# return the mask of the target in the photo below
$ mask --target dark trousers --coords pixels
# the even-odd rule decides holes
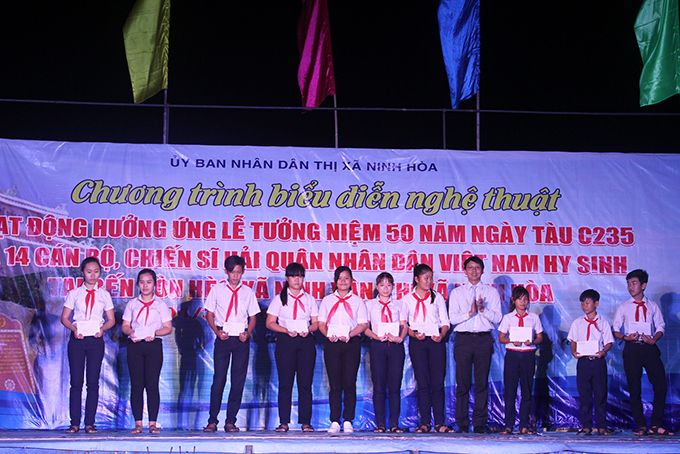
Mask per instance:
[[[147,395],[147,407],[150,422],[157,421],[160,403],[159,381],[163,360],[163,350],[161,338],[155,338],[152,342],[140,341],[135,343],[131,341],[128,345],[127,358],[131,387],[130,398],[132,411],[135,421],[141,421],[143,417],[143,410],[144,404],[143,400],[145,388]]]
[[[381,342],[373,339],[370,344],[370,365],[373,388],[373,401],[376,423],[377,427],[385,427],[385,401],[387,392],[389,399],[389,427],[397,427],[399,422],[401,397],[400,393],[405,357],[405,350],[402,343]]]
[[[343,420],[352,422],[355,416],[356,398],[356,381],[361,358],[361,351],[360,338],[356,335],[347,343],[339,341],[326,343],[324,349],[324,358],[330,389],[329,397],[330,411],[330,421],[335,422],[340,422],[341,413]],[[344,396],[344,412],[343,409],[343,394]]]
[[[228,399],[226,424],[235,424],[238,411],[240,407],[247,373],[249,358],[249,338],[244,342],[240,341],[238,336],[231,336],[224,340],[215,338],[214,355],[214,374],[210,397],[209,424],[215,424],[219,422],[217,418],[220,410],[229,367],[230,360],[232,361],[230,390]]]
[[[475,395],[472,421],[473,427],[484,427],[488,419],[488,379],[493,351],[493,339],[490,333],[477,333],[473,334],[461,332],[456,334],[454,346],[454,359],[456,363],[456,424],[463,429],[468,428],[470,424],[469,415],[469,393],[472,387],[473,367],[474,372]]]
[[[667,390],[667,384],[664,365],[661,359],[661,353],[657,345],[651,345],[643,343],[626,342],[622,356],[630,397],[630,403],[633,416],[638,427],[642,426],[647,427],[647,423],[644,415],[641,397],[643,368],[645,369],[654,394],[651,418],[651,426],[663,427],[663,420]]]
[[[418,404],[421,424],[430,425],[433,417],[435,425],[445,424],[445,399],[444,382],[446,371],[446,344],[442,342],[434,342],[430,337],[420,340],[410,336],[409,341],[409,352],[417,385]]]
[[[70,378],[70,409],[71,425],[76,426],[80,425],[82,409],[82,389],[85,381],[87,389],[84,425],[94,425],[96,412],[98,404],[100,370],[104,355],[105,346],[103,338],[87,337],[78,340],[72,332],[68,346],[67,353],[69,362]]]
[[[509,428],[513,428],[515,423],[516,413],[515,403],[517,395],[517,389],[519,383],[521,394],[519,418],[519,429],[528,428],[532,401],[532,392],[535,369],[535,351],[516,351],[507,349],[505,357],[504,366],[505,402],[505,426]]]
[[[280,424],[289,424],[291,419],[292,391],[294,380],[297,372],[298,402],[298,423],[303,424],[310,424],[312,412],[312,385],[316,355],[316,350],[314,338],[310,333],[305,337],[298,336],[293,337],[280,332],[277,337],[275,356],[279,380],[278,407]]]
[[[607,429],[606,408],[608,391],[607,382],[607,369],[606,360],[603,358],[592,359],[588,357],[583,357],[578,359],[577,366],[577,388],[579,393],[580,405],[580,415],[581,423],[584,428],[593,428],[593,404],[595,407],[595,414],[597,421],[597,429]]]

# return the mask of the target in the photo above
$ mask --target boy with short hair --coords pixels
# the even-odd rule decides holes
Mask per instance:
[[[648,282],[648,273],[640,268],[630,272],[626,277],[628,292],[632,297],[619,305],[616,310],[613,324],[615,337],[626,341],[622,356],[630,397],[631,409],[637,428],[634,434],[640,436],[650,433],[656,435],[674,435],[663,427],[663,419],[667,389],[667,383],[664,365],[661,359],[661,353],[656,343],[664,334],[665,324],[659,305],[645,297],[644,292]],[[641,382],[644,367],[654,392],[653,407],[649,430],[643,411],[641,396]]]
[[[229,363],[232,358],[231,385],[227,407],[227,414],[225,428],[225,432],[238,432],[239,428],[235,425],[236,417],[240,407],[249,361],[249,336],[255,327],[256,321],[255,317],[260,311],[254,292],[248,287],[240,283],[245,267],[245,260],[238,256],[229,256],[224,264],[228,280],[212,287],[206,301],[207,321],[216,336],[214,350],[214,374],[210,397],[210,405],[208,425],[204,428],[204,432],[216,433],[218,421],[217,417],[220,411]]]
[[[607,395],[607,366],[605,357],[613,344],[614,340],[610,323],[596,312],[600,297],[598,292],[592,289],[587,289],[580,296],[581,307],[586,317],[579,317],[572,324],[567,339],[571,341],[571,351],[573,356],[578,359],[577,368],[577,386],[580,402],[580,417],[582,428],[578,431],[578,435],[590,435],[593,431],[593,405],[594,403],[597,426],[594,433],[605,435],[611,434],[607,427],[606,413]]]

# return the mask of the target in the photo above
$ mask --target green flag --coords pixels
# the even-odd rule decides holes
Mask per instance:
[[[640,80],[640,105],[645,106],[660,102],[675,94],[680,92],[680,30],[678,8],[678,0],[644,0],[637,17],[634,28],[643,62],[643,68]]]
[[[140,103],[151,97],[163,89],[167,89],[168,85],[169,22],[170,18],[170,0],[137,0],[128,17],[123,28],[124,41],[135,103]]]

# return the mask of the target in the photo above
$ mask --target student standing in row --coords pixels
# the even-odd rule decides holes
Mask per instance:
[[[96,257],[87,257],[82,261],[80,268],[83,278],[83,285],[67,293],[60,321],[71,333],[67,351],[71,381],[69,402],[70,416],[70,425],[66,433],[73,434],[79,431],[82,409],[82,388],[85,381],[87,388],[87,392],[85,408],[84,429],[90,435],[98,432],[95,426],[95,417],[98,404],[100,371],[105,349],[103,332],[115,325],[113,305],[110,294],[104,289],[98,286],[98,281],[101,275],[101,265]]]
[[[435,432],[442,433],[447,433],[452,430],[445,424],[445,416],[444,412],[445,402],[444,382],[446,371],[446,344],[442,342],[449,328],[449,320],[444,299],[441,295],[431,289],[433,282],[433,271],[427,264],[417,264],[413,271],[413,292],[403,297],[403,303],[408,308],[409,338],[409,352],[418,389],[418,404],[420,412],[420,424],[415,433],[429,433],[431,429],[431,422],[434,417]]]
[[[238,256],[231,256],[226,259],[224,264],[228,282],[215,285],[210,291],[205,304],[208,324],[216,336],[214,350],[214,374],[210,397],[210,405],[208,425],[204,428],[204,432],[216,433],[218,421],[217,417],[220,411],[229,363],[232,362],[231,375],[231,386],[228,399],[225,432],[238,432],[239,428],[235,425],[242,398],[248,368],[250,345],[250,335],[255,328],[256,316],[260,311],[255,295],[251,288],[241,284],[241,279],[245,269],[245,260]]]
[[[372,339],[370,346],[370,364],[373,387],[373,401],[376,425],[374,432],[381,433],[386,432],[385,419],[385,399],[387,391],[389,399],[389,430],[393,433],[405,433],[404,429],[399,426],[399,418],[401,407],[401,386],[405,356],[403,341],[408,332],[408,308],[399,300],[394,300],[392,296],[394,285],[393,275],[384,271],[376,279],[376,287],[377,297],[367,302],[367,309],[370,326],[366,331],[366,335]]]
[[[157,434],[161,432],[157,425],[157,419],[160,403],[159,380],[163,362],[163,347],[161,337],[168,334],[172,331],[172,315],[168,306],[163,300],[155,298],[155,292],[157,281],[156,273],[149,269],[143,269],[137,275],[137,285],[139,289],[139,296],[127,303],[123,315],[122,329],[123,333],[129,336],[132,342],[128,344],[127,359],[130,376],[131,390],[130,398],[132,411],[135,421],[135,427],[130,433],[135,434],[141,434],[143,430],[142,422],[144,403],[143,399],[145,388],[147,395],[147,407],[149,419],[148,431],[152,434]]]
[[[298,419],[303,432],[315,432],[311,424],[312,408],[312,385],[316,356],[315,338],[310,333],[318,329],[318,307],[314,298],[303,290],[305,268],[300,263],[291,263],[285,269],[286,281],[281,292],[273,298],[267,312],[266,327],[278,333],[275,351],[276,364],[279,380],[278,406],[280,425],[276,428],[276,432],[288,432],[291,414],[293,382],[297,373],[298,397]]]
[[[324,357],[330,388],[329,400],[331,425],[327,432],[332,434],[340,432],[340,417],[344,418],[343,429],[344,433],[352,433],[355,414],[356,400],[356,381],[361,358],[360,334],[364,332],[368,326],[366,307],[362,299],[352,292],[352,285],[353,279],[351,270],[344,265],[335,269],[334,280],[337,290],[323,299],[319,308],[319,330],[329,340],[324,349]],[[344,395],[344,411],[343,407],[343,393]]]

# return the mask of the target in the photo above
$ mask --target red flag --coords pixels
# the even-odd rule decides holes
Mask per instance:
[[[298,72],[298,83],[301,91],[303,107],[318,107],[328,95],[335,95],[335,86],[332,56],[328,8],[326,0],[302,0],[303,5],[298,24],[298,46],[301,57]]]

